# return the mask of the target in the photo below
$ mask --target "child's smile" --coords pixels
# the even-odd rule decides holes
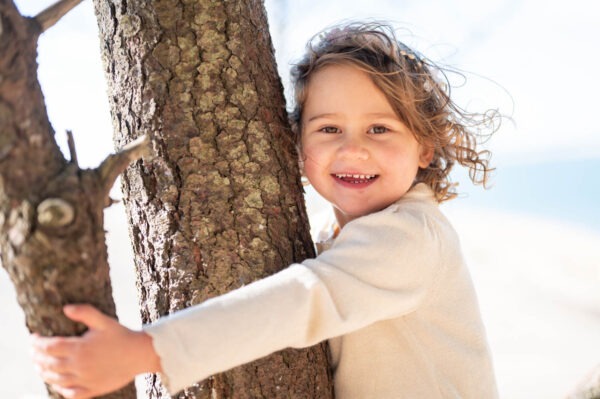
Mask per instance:
[[[378,175],[370,175],[347,173],[337,173],[332,176],[340,180],[340,184],[349,184],[351,188],[355,188],[364,187],[374,182]]]
[[[306,176],[317,191],[333,205],[340,226],[355,218],[383,209],[396,201],[406,193],[412,185],[419,167],[428,167],[432,154],[431,150],[419,144],[413,134],[397,116],[382,91],[378,89],[367,74],[352,66],[346,65],[330,65],[314,73],[309,82],[302,117],[302,152]]]

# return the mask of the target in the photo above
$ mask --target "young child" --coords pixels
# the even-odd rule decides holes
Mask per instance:
[[[272,276],[167,317],[138,331],[131,331],[87,305],[65,306],[65,315],[90,327],[88,333],[76,338],[34,338],[34,358],[45,381],[66,397],[86,398],[113,391],[143,372],[159,372],[171,393],[207,377],[288,347],[305,347],[329,339],[336,398],[497,398],[497,394],[490,355],[475,294],[455,232],[437,206],[454,196],[448,174],[456,162],[471,169],[473,182],[483,183],[489,171],[485,154],[476,149],[476,134],[471,129],[486,125],[486,118],[464,113],[451,101],[442,83],[433,76],[437,68],[398,41],[390,27],[376,24],[350,24],[322,34],[309,43],[307,54],[293,69],[296,102],[291,122],[297,135],[304,174],[315,189],[332,204],[338,226],[337,232],[317,258],[294,264]]]

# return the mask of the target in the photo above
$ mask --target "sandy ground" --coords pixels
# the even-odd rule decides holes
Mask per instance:
[[[450,208],[446,211],[459,232],[478,292],[494,358],[501,399],[563,399],[589,371],[600,363],[600,266],[600,233],[528,216],[487,211],[465,211]],[[28,354],[28,334],[24,326],[22,313],[16,302],[14,292],[5,271],[0,272],[0,319],[4,326],[0,331],[0,398],[45,398],[43,385],[34,373]],[[117,310],[122,322],[131,327],[139,326],[133,271],[126,227],[122,225],[123,211],[121,206],[113,206],[107,213],[108,242]]]
[[[495,363],[501,399],[543,399],[564,398],[591,369],[600,364],[600,303],[600,234],[565,225],[521,215],[481,212],[449,213],[460,235],[478,292],[482,312],[487,329]]]

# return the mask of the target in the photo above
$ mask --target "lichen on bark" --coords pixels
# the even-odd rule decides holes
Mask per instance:
[[[119,6],[100,0],[95,0],[101,35],[117,144],[143,133],[151,135],[157,159],[141,162],[124,173],[123,186],[137,266],[143,321],[148,322],[275,272],[291,263],[314,255],[308,232],[294,144],[287,123],[282,87],[277,74],[264,9],[261,1],[164,1],[121,0]],[[332,397],[324,346],[309,350],[285,352],[218,376],[188,391],[181,397]],[[132,21],[139,20],[139,30],[132,37]],[[149,389],[157,396],[160,388],[154,386]]]

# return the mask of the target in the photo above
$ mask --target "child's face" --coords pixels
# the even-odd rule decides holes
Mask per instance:
[[[353,219],[382,209],[395,202],[407,192],[413,183],[419,167],[427,167],[433,154],[431,150],[419,144],[410,130],[397,117],[382,91],[378,89],[367,74],[352,66],[330,65],[314,73],[308,84],[302,119],[302,153],[306,177],[317,191],[333,205],[338,222],[341,226]]]

